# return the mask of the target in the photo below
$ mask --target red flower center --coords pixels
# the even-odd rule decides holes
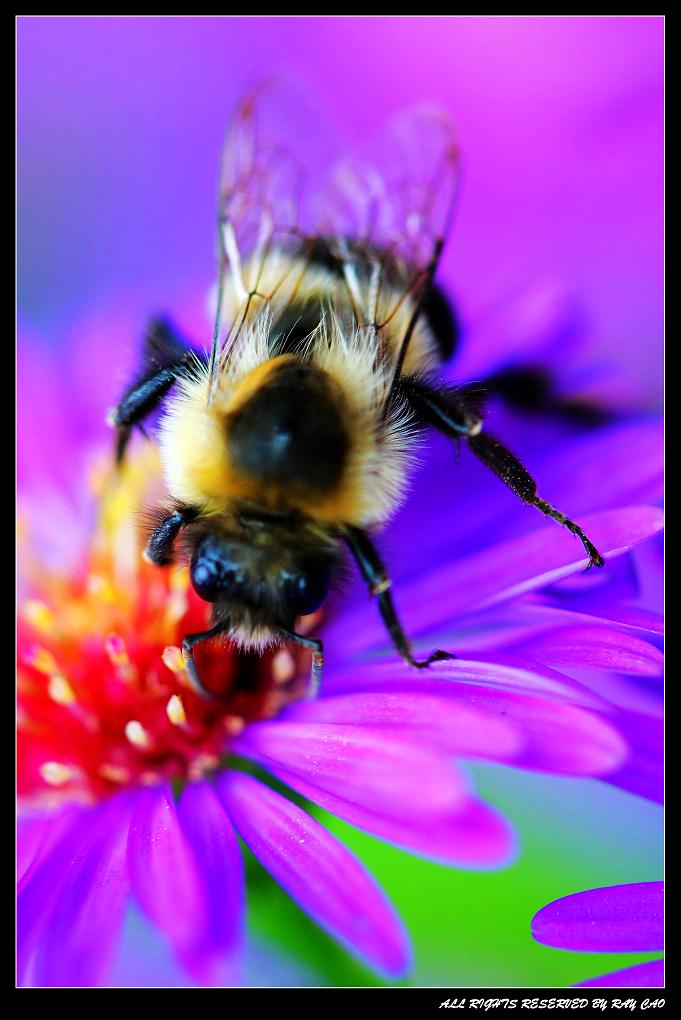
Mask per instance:
[[[303,696],[307,688],[309,665],[286,649],[256,655],[239,652],[226,641],[214,640],[196,647],[196,662],[203,683],[216,700],[201,699],[191,688],[179,649],[184,635],[208,629],[210,607],[191,590],[186,567],[161,569],[145,564],[139,554],[139,541],[129,513],[131,492],[110,517],[110,502],[103,505],[102,522],[78,569],[58,574],[36,570],[30,597],[21,606],[19,627],[18,766],[19,795],[42,801],[66,796],[87,800],[102,798],[130,784],[197,778],[223,764],[232,740],[248,723],[276,715],[284,705]]]

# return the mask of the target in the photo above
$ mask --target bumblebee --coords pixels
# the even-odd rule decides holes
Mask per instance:
[[[378,156],[337,161],[310,176],[301,155],[311,153],[310,120],[297,114],[298,131],[281,107],[281,96],[267,86],[247,98],[236,111],[225,138],[218,195],[216,318],[210,352],[203,356],[190,347],[165,320],[152,321],[147,332],[142,372],[109,416],[117,434],[117,460],[122,461],[131,432],[162,404],[159,438],[166,483],[173,502],[157,513],[144,556],[162,568],[173,561],[178,544],[189,563],[192,588],[214,608],[211,629],[184,637],[183,656],[192,685],[205,696],[192,651],[199,642],[225,634],[241,648],[260,652],[273,645],[294,641],[312,650],[312,686],[320,682],[322,642],[295,631],[298,620],[322,607],[347,547],[376,602],[396,651],[412,666],[421,668],[452,655],[441,650],[417,659],[395,609],[390,578],[371,536],[388,521],[404,498],[420,430],[431,427],[470,448],[523,502],[558,522],[581,540],[590,565],[603,566],[603,559],[579,525],[538,496],[536,483],[518,459],[485,429],[476,388],[443,384],[436,368],[454,353],[459,333],[456,315],[434,279],[451,218],[459,173],[459,152],[449,121],[438,112],[418,111],[400,120],[378,146]]]

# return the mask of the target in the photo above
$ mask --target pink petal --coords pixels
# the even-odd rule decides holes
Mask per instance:
[[[544,631],[533,635],[528,641],[508,646],[507,649],[517,654],[532,657],[551,666],[611,671],[638,676],[651,677],[662,676],[664,667],[664,656],[655,646],[637,637],[603,626],[574,625]]]
[[[528,596],[515,603],[516,608],[528,608],[531,614],[536,613],[539,620],[543,618],[550,623],[553,619],[558,623],[565,621],[571,623],[581,621],[586,623],[600,620],[624,628],[662,636],[664,632],[664,619],[660,614],[641,608],[620,605],[609,600],[602,602],[581,596],[579,607],[562,606],[550,600],[550,596],[537,593]]]
[[[411,955],[407,935],[397,915],[384,894],[357,858],[323,827],[297,806],[251,777],[230,772],[218,779],[218,790],[243,839],[261,863],[296,902],[324,928],[372,966],[389,976],[399,976],[409,968]]]
[[[501,867],[510,863],[516,853],[516,838],[512,826],[500,813],[473,798],[468,799],[454,811],[446,811],[415,822],[403,813],[389,816],[318,789],[298,776],[278,768],[275,773],[280,780],[329,812],[370,834],[433,861],[473,869]]]
[[[133,815],[128,843],[128,860],[133,892],[141,908],[180,954],[190,953],[194,944],[208,929],[210,916],[209,899],[212,891],[208,890],[202,879],[201,866],[188,839],[182,831],[171,790],[164,786],[143,789],[139,791]]]
[[[54,823],[54,817],[49,811],[38,814],[20,816],[17,820],[17,851],[16,858],[17,880],[19,882],[40,853]]]
[[[260,763],[269,770],[284,768],[320,789],[381,812],[408,816],[415,819],[453,809],[467,797],[467,781],[444,755],[435,753],[377,727],[277,721],[250,725],[234,746],[234,750]]]
[[[34,971],[34,982],[40,986],[96,986],[104,982],[117,947],[121,932],[130,888],[126,855],[128,831],[132,809],[132,798],[126,794],[114,798],[115,810],[107,811],[105,822],[94,829],[78,868],[72,870],[58,882],[59,891],[45,935],[41,943]]]
[[[549,667],[527,659],[494,650],[482,656],[472,656],[433,663],[427,671],[416,671],[397,657],[373,662],[369,665],[356,662],[337,669],[327,675],[325,686],[328,696],[359,690],[374,689],[385,690],[385,685],[397,683],[402,691],[405,683],[414,681],[425,680],[435,679],[451,683],[479,685],[486,688],[518,691],[522,693],[594,708],[606,708],[608,703],[597,694],[575,680]]]
[[[211,784],[203,782],[187,784],[180,799],[177,809],[181,829],[191,846],[201,869],[203,884],[210,891],[206,929],[198,928],[192,945],[185,953],[185,964],[199,981],[205,984],[236,984],[240,977],[240,957],[243,947],[245,924],[244,881],[242,854],[231,823]]]
[[[280,718],[288,721],[361,725],[397,730],[404,735],[426,746],[437,746],[454,754],[469,757],[511,757],[518,751],[521,741],[518,733],[507,720],[490,718],[489,713],[481,713],[460,703],[455,704],[445,698],[425,694],[411,695],[400,692],[370,691],[366,693],[327,697],[300,702],[291,708]]]
[[[664,723],[661,718],[641,712],[619,710],[616,717],[617,726],[629,746],[629,755],[619,768],[605,777],[609,783],[658,803],[664,803]]]
[[[47,842],[28,868],[19,884],[17,898],[17,975],[19,984],[24,982],[32,957],[51,921],[60,889],[69,884],[84,865],[93,844],[103,833],[108,833],[110,821],[114,827],[119,815],[118,797],[94,808],[72,807],[57,814]]]
[[[532,933],[535,939],[545,945],[584,952],[641,952],[662,950],[664,946],[663,913],[664,905],[664,882],[644,882],[632,884],[593,889],[570,895],[554,901],[541,909],[532,919]]]
[[[457,703],[461,702],[478,712],[510,722],[523,737],[523,744],[517,753],[506,758],[500,753],[497,759],[524,768],[561,774],[606,776],[622,767],[627,758],[628,750],[626,740],[620,735],[618,726],[619,714],[612,716],[612,720],[600,713],[548,698],[541,691],[526,693],[520,688],[513,690],[460,680],[459,661],[434,664],[428,677],[414,676],[414,671],[399,663],[372,667],[369,675],[363,678],[359,669],[343,678],[343,687],[355,691],[370,687],[404,696],[420,694],[442,697]],[[490,676],[495,666],[491,663],[484,667],[484,675]]]

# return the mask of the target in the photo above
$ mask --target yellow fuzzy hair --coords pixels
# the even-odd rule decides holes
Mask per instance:
[[[348,329],[330,303],[339,288],[337,279],[322,269],[312,268],[278,253],[271,254],[258,285],[262,293],[276,292],[268,302],[255,300],[228,359],[221,365],[218,382],[208,402],[208,369],[202,364],[178,384],[177,391],[168,400],[160,431],[160,442],[168,490],[175,498],[213,514],[227,514],[235,501],[244,500],[273,509],[295,509],[331,528],[346,525],[369,528],[385,523],[403,500],[409,471],[417,443],[407,406],[394,400],[386,420],[383,413],[393,374],[396,350],[414,308],[405,300],[380,339],[382,350],[369,327]],[[350,438],[350,450],[340,484],[334,491],[312,500],[255,484],[252,480],[236,474],[229,458],[227,440],[229,416],[261,385],[282,357],[272,350],[271,325],[290,303],[318,299],[327,308],[318,327],[310,336],[301,357],[319,367],[334,381]],[[426,327],[420,323],[414,333],[403,371],[412,372],[430,368],[434,361],[434,342]],[[238,314],[236,291],[228,288],[224,313],[231,318]]]

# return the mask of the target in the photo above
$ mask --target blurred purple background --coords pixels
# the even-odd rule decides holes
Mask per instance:
[[[352,140],[366,139],[396,110],[427,99],[443,106],[457,123],[464,157],[464,180],[454,232],[443,263],[443,278],[455,291],[465,320],[472,321],[526,287],[547,284],[576,299],[588,334],[589,357],[621,367],[639,385],[645,406],[659,406],[661,384],[662,302],[663,18],[164,18],[20,17],[18,27],[19,315],[38,343],[68,343],[72,324],[124,300],[132,315],[111,334],[115,349],[134,350],[145,313],[178,309],[213,276],[213,205],[220,144],[226,118],[245,89],[275,69],[301,76]],[[196,343],[208,343],[210,326],[207,322]]]

